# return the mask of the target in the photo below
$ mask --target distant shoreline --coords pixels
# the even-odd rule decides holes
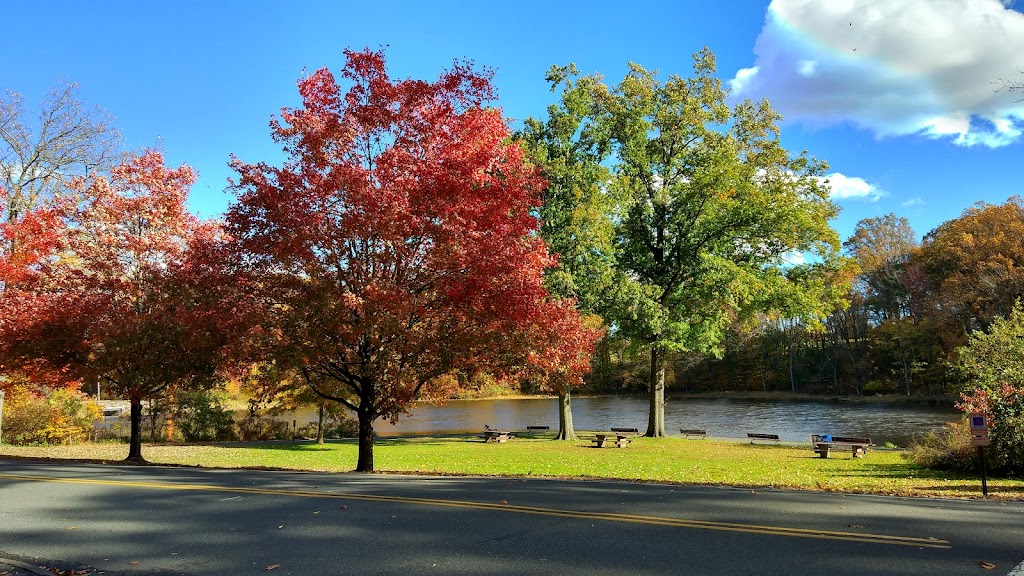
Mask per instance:
[[[896,394],[859,396],[853,395],[822,395],[777,391],[772,392],[756,391],[674,392],[666,392],[666,400],[683,401],[690,399],[703,399],[716,400],[720,399],[792,402],[811,402],[865,404],[875,404],[946,407],[953,408],[959,400],[958,395],[906,395]],[[453,398],[448,401],[505,400],[524,400],[557,398],[556,396],[540,394],[536,395],[515,394],[511,395],[485,396],[470,398]],[[572,398],[611,397],[631,397],[646,396],[646,393],[628,394],[588,394],[582,391],[573,391]]]

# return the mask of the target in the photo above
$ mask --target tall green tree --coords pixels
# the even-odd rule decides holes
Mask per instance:
[[[570,67],[551,67],[546,77],[553,91],[562,88],[561,101],[548,107],[546,120],[531,118],[526,120],[520,135],[532,160],[542,168],[542,174],[547,183],[539,213],[541,223],[540,234],[550,250],[558,259],[558,265],[545,271],[545,285],[553,296],[576,300],[577,309],[585,316],[602,317],[606,315],[613,290],[613,246],[614,232],[611,216],[616,204],[606,187],[611,171],[602,164],[606,154],[599,134],[594,134],[592,86],[595,80],[590,77],[576,78],[576,68]],[[571,387],[566,384],[553,386],[559,400],[559,440],[576,440],[571,411]]]
[[[664,404],[666,356],[678,350],[717,355],[729,322],[766,311],[789,317],[815,318],[829,312],[829,296],[836,292],[825,271],[836,269],[841,262],[838,238],[828,221],[837,214],[824,175],[827,165],[804,154],[793,156],[779,143],[778,114],[766,101],[726,104],[729,94],[715,74],[715,55],[706,48],[694,55],[693,77],[670,76],[667,81],[631,62],[627,76],[611,89],[595,78],[592,83],[596,129],[613,155],[610,189],[624,199],[624,210],[616,222],[616,255],[625,293],[616,316],[617,325],[626,335],[650,345],[650,412],[647,436],[664,437]],[[812,253],[811,264],[791,265],[792,254]]]

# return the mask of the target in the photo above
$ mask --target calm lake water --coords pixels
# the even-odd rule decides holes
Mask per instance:
[[[666,432],[677,435],[680,428],[704,428],[711,436],[745,438],[748,432],[777,434],[785,441],[806,441],[811,434],[869,437],[878,445],[889,442],[906,447],[912,438],[937,429],[958,417],[958,412],[949,407],[895,406],[888,404],[745,400],[735,399],[668,399],[666,406]],[[393,425],[385,421],[375,422],[375,429],[379,435],[421,435],[478,432],[486,425],[496,429],[523,430],[529,425],[549,425],[554,432],[558,425],[557,400],[553,398],[450,401],[443,406],[419,405]],[[611,427],[635,427],[644,432],[647,425],[648,401],[646,397],[593,397],[572,399],[574,427],[578,430],[606,430]],[[313,418],[313,412],[298,414],[298,419]]]

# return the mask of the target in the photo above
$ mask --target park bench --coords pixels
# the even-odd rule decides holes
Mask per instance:
[[[485,441],[485,443],[490,442],[504,443],[516,436],[512,433],[507,431],[502,431],[486,428],[482,435],[477,436]]]
[[[699,437],[703,438],[707,437],[707,431],[704,429],[682,429],[681,427],[680,432],[684,437]]]
[[[610,442],[614,443],[616,447],[622,448],[627,446],[631,441],[631,437],[639,434],[638,428],[617,428],[613,427],[609,433],[597,433],[592,441],[597,448],[602,448]],[[611,440],[614,436],[614,441]]]
[[[544,425],[528,425],[525,429],[529,432],[542,432],[550,430],[550,426]]]
[[[825,435],[812,435],[812,450],[822,458],[828,458],[830,452],[834,450],[850,450],[853,458],[863,457],[866,453],[867,448],[874,445],[869,438],[833,436]]]
[[[754,441],[758,440],[778,442],[780,441],[779,435],[775,434],[755,433],[747,433],[747,437],[750,441],[750,443],[754,443]]]

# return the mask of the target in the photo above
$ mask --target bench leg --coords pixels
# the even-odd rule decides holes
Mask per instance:
[[[864,457],[865,453],[864,449],[860,447],[855,447],[851,450],[853,450],[853,458],[857,458]]]
[[[829,450],[825,449],[827,450],[820,450],[819,453],[819,457],[827,459],[828,458]]]

